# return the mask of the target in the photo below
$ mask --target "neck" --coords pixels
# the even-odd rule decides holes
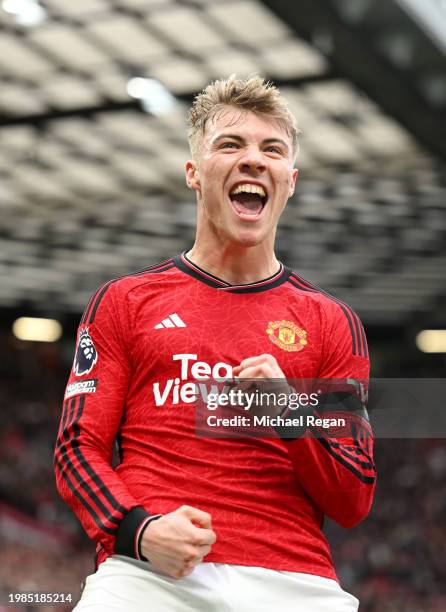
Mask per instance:
[[[229,244],[210,247],[196,240],[194,246],[186,255],[191,262],[208,272],[232,285],[254,283],[274,275],[280,268],[280,264],[275,255],[273,248],[265,242],[251,247],[240,245]]]

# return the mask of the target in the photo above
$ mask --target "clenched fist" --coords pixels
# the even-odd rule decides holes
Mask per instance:
[[[212,528],[210,514],[190,506],[185,505],[172,512],[165,515],[160,518],[149,523],[143,534],[141,542],[141,551],[145,558],[158,570],[174,578],[179,578],[189,575],[210,551],[216,540],[216,535]]]
[[[288,383],[286,378],[275,357],[270,354],[262,354],[260,355],[246,358],[237,366],[233,368],[233,376],[237,384],[237,388],[245,392],[252,392],[256,390],[269,394],[277,399],[282,396],[286,398],[293,391]],[[254,404],[255,413],[259,416],[264,415],[275,416],[284,410],[284,405],[277,405],[270,404],[269,401],[265,404]]]

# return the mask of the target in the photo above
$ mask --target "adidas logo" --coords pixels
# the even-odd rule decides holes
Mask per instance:
[[[186,327],[186,325],[177,313],[172,313],[166,318],[161,322],[154,326],[154,329],[159,329],[179,327]]]

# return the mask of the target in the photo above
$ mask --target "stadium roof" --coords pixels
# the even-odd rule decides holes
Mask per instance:
[[[70,3],[63,0],[3,0],[0,19],[0,307],[78,314],[99,282],[171,256],[191,244],[195,217],[194,196],[185,188],[183,167],[188,156],[184,117],[193,95],[212,79],[236,72],[240,77],[257,72],[274,81],[286,95],[303,131],[298,162],[302,181],[285,214],[279,235],[279,255],[302,275],[349,301],[369,324],[402,324],[422,319],[444,324],[446,249],[446,61],[441,41],[409,0],[263,0],[79,0]],[[438,1],[437,21],[446,18],[445,3]]]

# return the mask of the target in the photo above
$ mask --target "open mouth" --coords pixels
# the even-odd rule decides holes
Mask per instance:
[[[240,217],[254,219],[260,216],[266,204],[268,197],[263,187],[259,185],[256,185],[249,183],[237,185],[230,193],[230,199],[233,207]]]

